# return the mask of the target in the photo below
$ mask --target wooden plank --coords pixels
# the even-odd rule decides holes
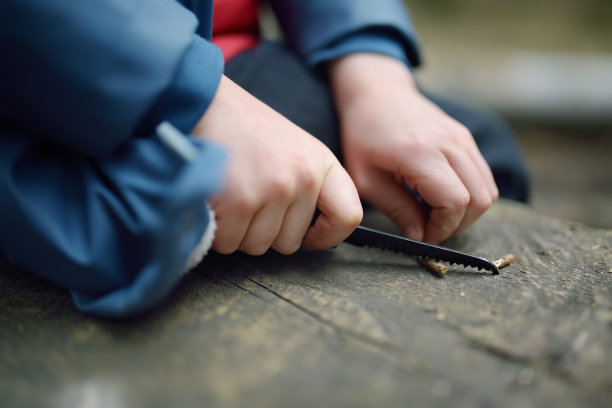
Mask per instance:
[[[359,406],[485,405],[502,406],[604,406],[612,396],[612,281],[610,250],[612,232],[547,218],[521,205],[501,201],[468,231],[447,244],[493,259],[513,252],[518,259],[498,276],[452,266],[444,278],[434,277],[411,258],[374,249],[362,249],[343,244],[333,250],[320,252],[304,251],[289,257],[271,254],[256,258],[240,255],[210,257],[184,279],[165,304],[143,318],[127,322],[106,322],[83,316],[75,310],[66,291],[31,274],[0,263],[0,400],[12,405],[76,406],[88,400],[104,406],[191,406],[303,406],[322,405]],[[370,217],[371,225],[390,228],[381,218]]]

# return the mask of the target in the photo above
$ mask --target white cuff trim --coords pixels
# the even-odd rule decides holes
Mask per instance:
[[[207,206],[209,214],[209,223],[201,239],[189,256],[185,266],[183,269],[182,274],[186,273],[200,263],[211,247],[214,239],[217,226],[215,219],[215,214],[213,209],[209,206]]]

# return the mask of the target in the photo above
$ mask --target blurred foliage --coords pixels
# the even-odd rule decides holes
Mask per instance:
[[[612,53],[612,0],[404,0],[410,9],[417,27],[425,40],[454,42],[457,36],[474,45],[492,46],[496,45],[508,48],[521,48],[603,52]]]

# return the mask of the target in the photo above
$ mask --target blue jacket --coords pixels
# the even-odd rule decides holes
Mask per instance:
[[[5,0],[0,3],[0,157],[0,250],[13,264],[39,274],[70,289],[77,307],[85,312],[105,317],[123,317],[138,314],[159,302],[169,293],[205,232],[211,230],[213,222],[205,201],[222,186],[225,154],[220,148],[191,138],[188,134],[211,102],[223,71],[222,54],[210,41],[212,22],[212,0],[176,2],[172,0]],[[418,61],[415,33],[400,0],[271,0],[290,45],[312,66],[351,51],[367,50],[388,53],[415,65]]]

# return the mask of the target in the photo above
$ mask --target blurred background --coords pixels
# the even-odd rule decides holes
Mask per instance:
[[[515,130],[525,153],[533,176],[532,206],[541,213],[601,228],[612,228],[612,0],[406,0],[421,39],[425,65],[416,73],[421,85],[430,90],[481,105],[495,111],[507,120]]]

